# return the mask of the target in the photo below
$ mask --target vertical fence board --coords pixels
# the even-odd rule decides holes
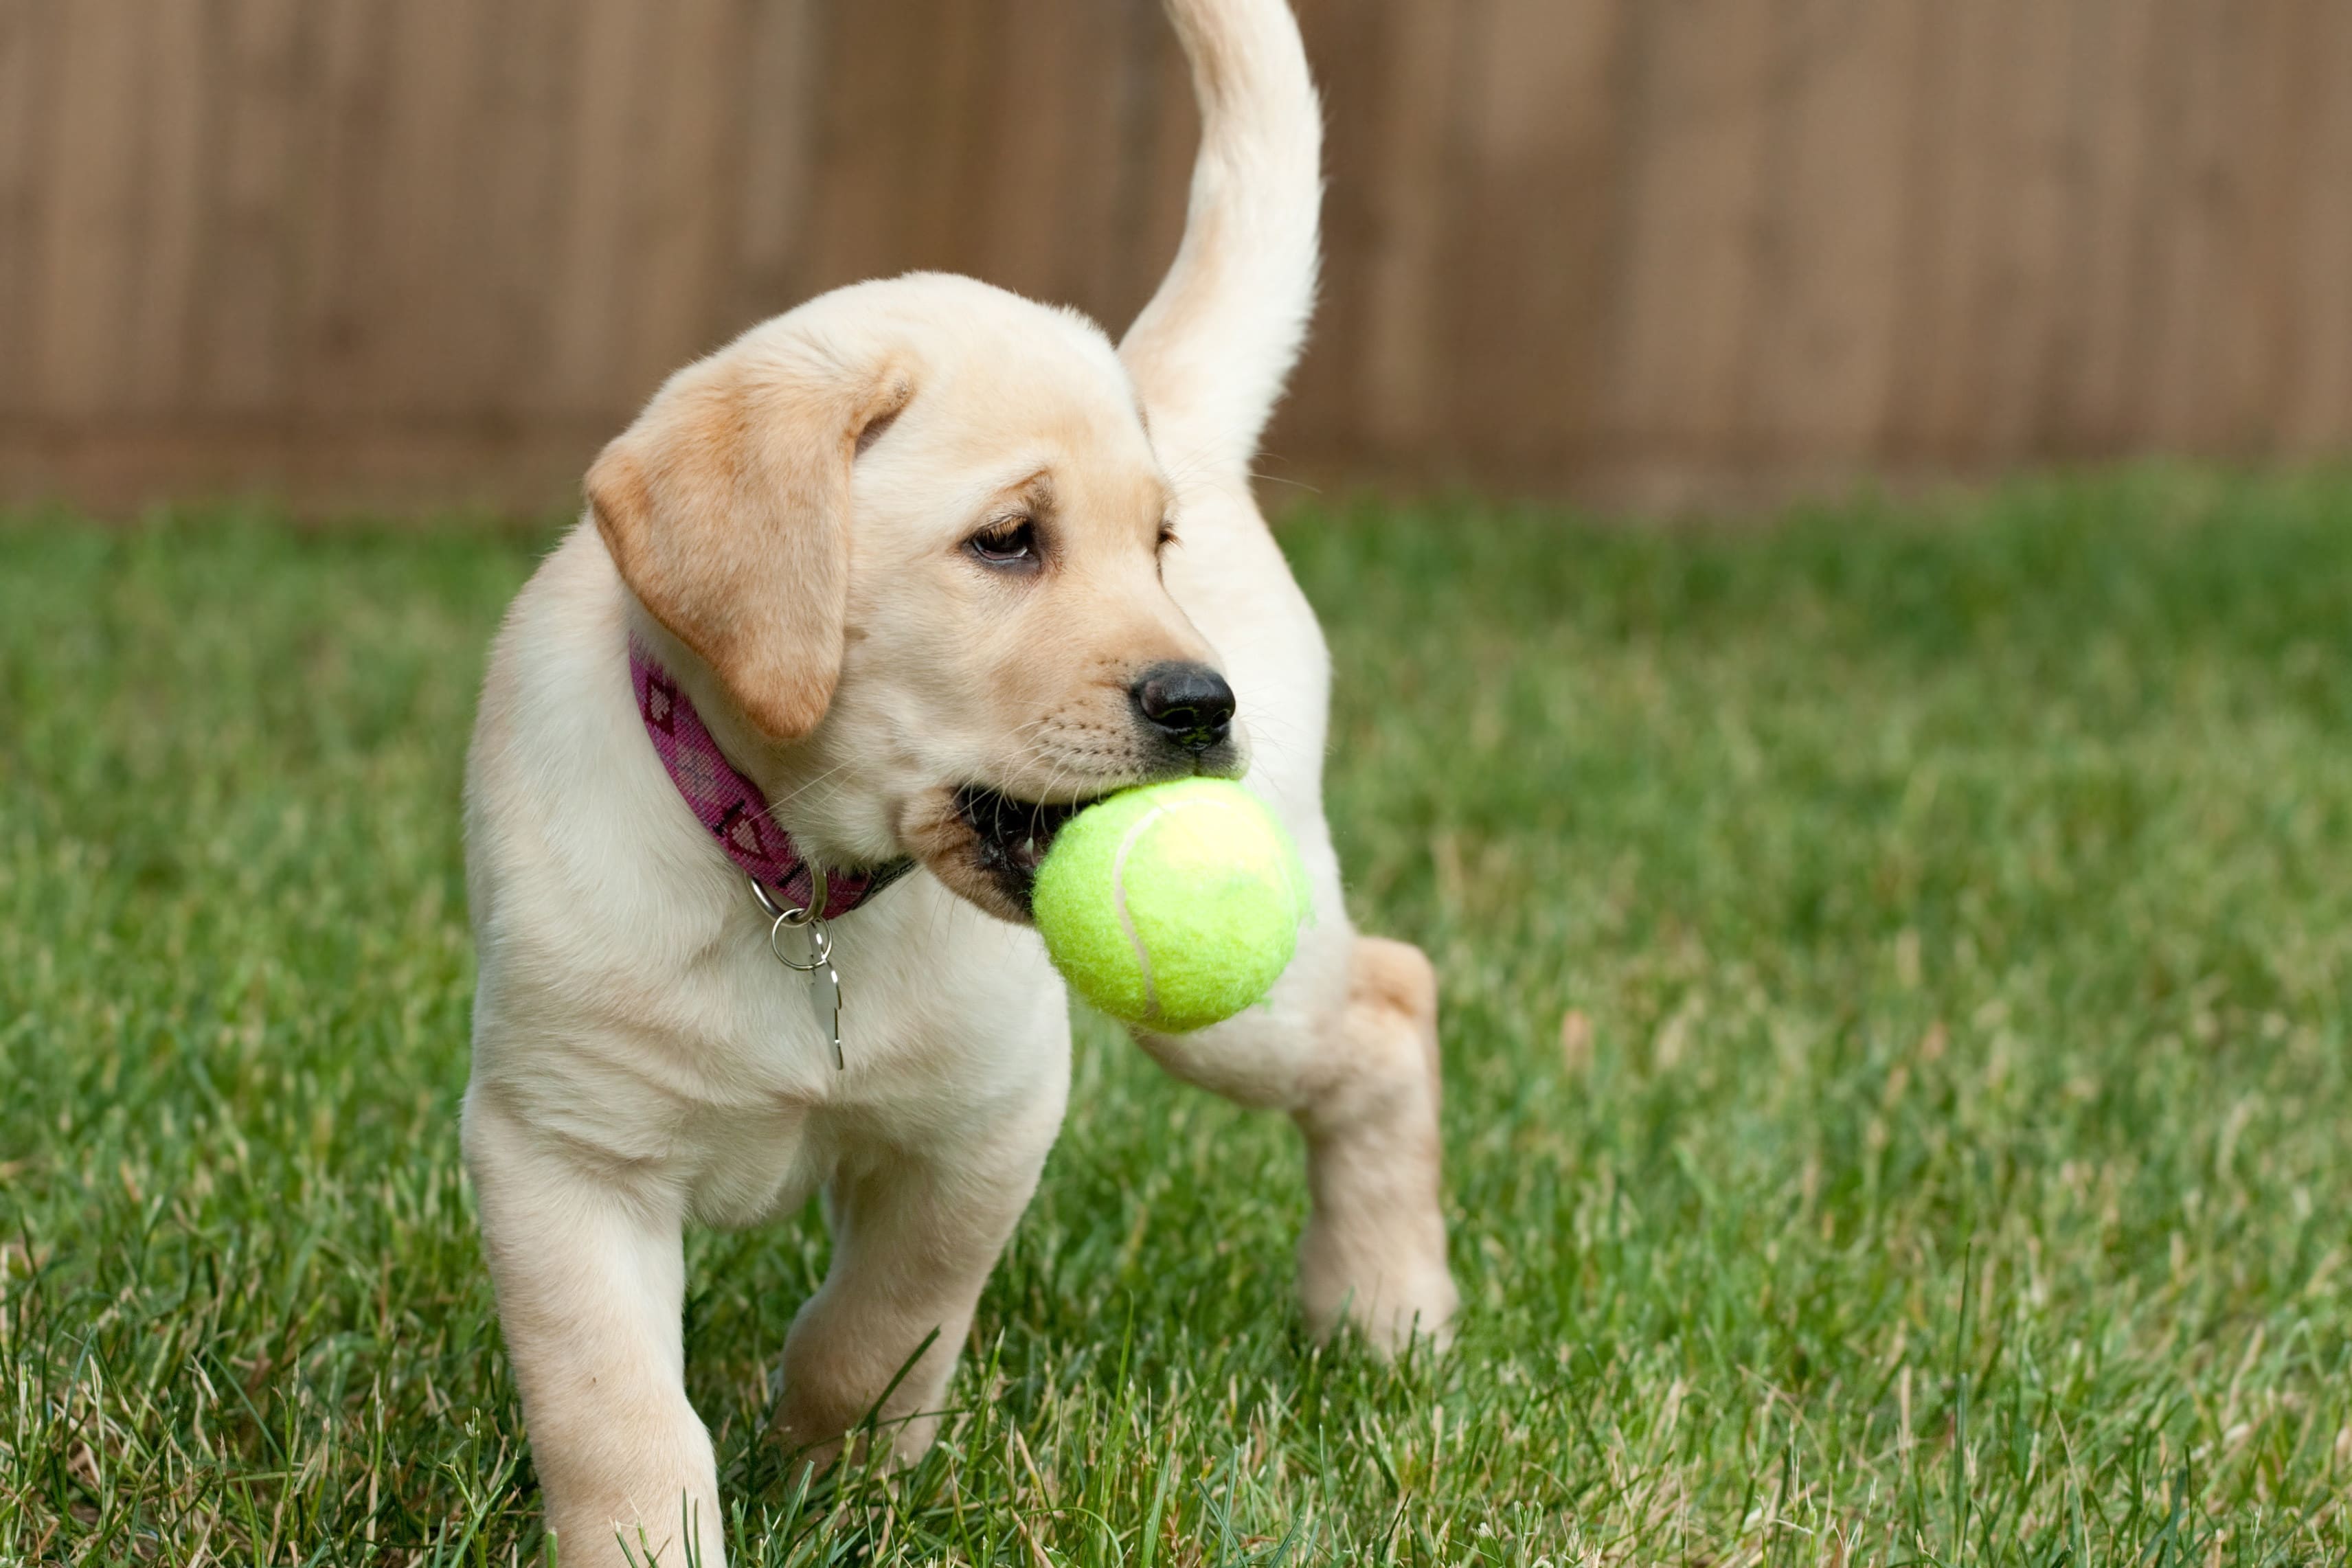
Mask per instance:
[[[1147,302],[1179,241],[1197,126],[1192,109],[1189,78],[1155,0],[1118,0],[1112,122],[1107,136],[1116,141],[1116,162],[1108,222],[1110,227],[1097,279],[1096,310],[1107,329],[1117,339]]]
[[[2352,435],[2352,7],[2335,0],[2320,0],[2310,68],[2326,89],[2316,96],[2311,143],[2299,183],[2298,216],[2292,252],[2295,266],[2293,298],[2284,316],[2292,347],[2278,433],[2284,448],[2300,455],[2343,449]]]
[[[479,79],[471,209],[459,243],[473,249],[467,329],[473,338],[471,399],[486,419],[506,424],[545,407],[546,369],[555,350],[549,279],[557,274],[573,187],[570,164],[574,150],[565,131],[577,110],[580,14],[575,0],[500,0],[483,38],[488,58]]]
[[[2227,160],[2232,114],[2250,112],[2253,105],[2233,102],[2230,93],[2231,57],[2239,35],[2234,10],[2260,0],[2195,0],[2183,5],[2176,31],[2179,52],[2173,177],[2166,183],[2160,219],[2163,228],[2153,306],[2142,426],[2169,444],[2195,440],[2210,407],[2204,319],[2214,310],[2229,261],[2227,234],[2240,193],[2231,187]]]
[[[1639,455],[1687,448],[1728,460],[1745,448],[1738,388],[1756,318],[1758,241],[1774,52],[1770,10],[1749,0],[1673,0],[1636,6],[1630,197],[1615,303],[1617,337],[1610,367],[1612,430]]]
[[[1984,0],[1973,5],[1931,6],[1915,67],[1918,103],[1907,177],[1914,186],[1902,270],[1903,314],[1897,329],[1908,371],[1892,390],[1889,421],[1890,451],[1897,457],[1922,462],[1966,448],[1980,413],[1985,323],[1979,313],[1979,283],[2000,231],[2007,193],[1997,187],[1996,148],[2013,104],[2010,97],[2012,43],[2001,4]]]
[[[305,225],[289,202],[296,140],[302,0],[223,0],[216,10],[208,68],[218,83],[222,105],[215,120],[218,157],[212,168],[203,284],[206,308],[198,344],[198,405],[207,413],[271,415],[286,412],[285,396],[294,383],[293,251]]]
[[[2259,453],[2274,427],[2285,381],[2282,311],[2291,287],[2288,270],[2294,223],[2290,201],[2309,141],[2312,98],[2346,91],[2352,82],[2314,80],[2296,57],[2304,34],[2295,0],[2240,0],[2210,16],[2210,78],[2193,116],[2193,161],[2187,172],[2179,250],[2199,262],[2194,307],[2185,306],[2179,363],[2158,384],[2163,398],[2150,427],[2160,439],[2187,447],[2234,454]]]
[[[808,234],[820,107],[817,66],[824,46],[815,0],[756,0],[736,87],[744,106],[740,137],[741,183],[738,201],[737,264],[727,308],[730,327],[737,329],[789,308],[809,265]]]
[[[41,263],[47,206],[52,185],[46,168],[49,138],[56,122],[50,106],[59,12],[45,0],[0,0],[0,410],[47,412],[41,388],[31,371],[39,361],[45,276]]]
[[[634,0],[579,0],[582,11],[574,56],[570,161],[563,236],[551,270],[551,350],[541,393],[544,407],[584,418],[611,404],[615,389],[625,382],[625,314],[635,305],[625,293],[631,256],[629,216],[631,165],[642,136],[641,115],[656,111],[656,106],[642,102],[648,36],[659,19]],[[651,389],[636,387],[635,402]]]
[[[45,406],[66,416],[102,412],[120,389],[130,350],[126,309],[134,287],[138,230],[140,9],[133,0],[84,0],[66,9],[59,52],[59,86],[47,173],[53,194],[45,215],[40,290],[44,317],[37,379]]]
[[[1358,413],[1372,313],[1372,270],[1382,234],[1381,131],[1394,110],[1383,83],[1391,49],[1385,0],[1295,0],[1308,57],[1317,65],[1325,120],[1324,161],[1326,189],[1322,213],[1324,248],[1313,348],[1303,359],[1268,437],[1267,451],[1274,457],[1344,450],[1366,431]],[[1194,135],[1172,136],[1163,118],[1153,161],[1162,178],[1185,179]],[[1162,66],[1162,101],[1181,93],[1189,103],[1181,60],[1170,57]],[[1173,256],[1172,235],[1161,256]],[[1393,459],[1393,450],[1382,445],[1381,456]]]
[[[2074,55],[2080,45],[2080,18],[2072,8],[2041,0],[2009,0],[2003,18],[2006,45],[1991,122],[1985,129],[1986,190],[1990,197],[1970,290],[1959,303],[1956,325],[1969,331],[1978,349],[1963,399],[1964,422],[1950,439],[1950,449],[1962,462],[2011,462],[2029,453],[2039,426],[2039,408],[2051,371],[2055,298],[2064,273],[2067,214],[2075,194],[2072,180],[2074,125],[2068,96]]]
[[[189,64],[203,57],[204,19],[202,0],[153,0],[143,28],[139,91],[142,105],[137,246],[131,295],[124,307],[129,340],[116,406],[143,413],[167,415],[185,403],[192,348],[190,329],[202,217],[202,171],[209,154],[205,133],[207,82]]]
[[[470,234],[478,218],[480,77],[488,64],[488,25],[498,8],[497,0],[402,0],[393,10],[388,67],[397,88],[388,105],[386,176],[380,183],[386,304],[399,329],[386,335],[377,372],[382,407],[395,416],[414,416],[434,408],[437,395],[465,407],[478,399],[484,377],[482,322],[471,305],[479,297],[484,260]]]
[[[1455,174],[1456,132],[1468,7],[1435,7],[1391,0],[1381,10],[1389,42],[1383,64],[1382,114],[1373,148],[1376,172],[1364,287],[1368,294],[1360,397],[1353,422],[1401,454],[1426,453],[1439,417],[1434,396],[1440,352],[1435,317],[1444,283],[1440,272]]]
[[[921,267],[954,267],[954,248],[971,222],[983,220],[957,131],[986,107],[980,76],[987,34],[978,0],[905,0],[881,6],[835,5],[831,9],[818,177],[812,224],[816,262],[808,285],[816,289]]]
[[[1103,256],[1094,246],[1071,243],[1074,235],[1108,235],[1112,228],[1116,183],[1120,173],[1117,97],[1124,52],[1119,46],[1120,7],[1095,0],[998,0],[987,48],[995,67],[974,99],[988,128],[986,157],[974,183],[986,198],[985,214],[972,214],[971,271],[1034,298],[1092,307]]]
[[[383,199],[392,177],[388,128],[399,86],[391,74],[393,0],[310,0],[301,55],[304,90],[298,110],[288,207],[299,216],[291,225],[287,307],[295,323],[291,400],[318,422],[380,416],[389,342],[401,329],[388,267],[391,241],[385,226],[398,219]],[[206,325],[214,335],[237,329],[233,311],[242,307],[244,288],[225,281],[238,273],[245,239],[217,223],[206,246]]]
[[[2195,123],[2203,77],[2209,74],[2212,9],[2210,0],[2148,0],[2157,18],[2145,87],[2150,116],[2146,153],[2148,176],[2142,184],[2134,236],[2133,319],[2120,360],[2126,374],[2116,406],[2114,429],[2154,433],[2161,419],[2168,378],[2177,375],[2192,327],[2179,312],[2196,306],[2202,260],[2182,222],[2185,181],[2196,164]]]
[[[1435,291],[1444,351],[1430,379],[1444,413],[1446,455],[1517,469],[1538,469],[1552,455],[1575,448],[1590,425],[1607,289],[1621,51],[1628,21],[1625,0],[1481,0],[1467,71],[1460,196],[1441,252],[1442,279]],[[1493,236],[1508,233],[1516,243],[1498,246]]]
[[[717,346],[718,329],[713,301],[728,249],[721,225],[732,210],[719,195],[732,183],[726,131],[736,106],[725,90],[730,80],[724,63],[741,50],[740,13],[729,0],[673,0],[649,43],[635,105],[637,136],[627,180],[629,200],[624,222],[632,264],[623,289],[625,334],[618,374],[647,393],[676,366]]]
[[[2062,280],[2057,305],[2062,321],[2054,351],[2056,390],[2047,395],[2055,409],[2042,435],[2046,449],[2069,457],[2090,455],[2124,440],[2135,383],[2149,239],[2142,215],[2163,172],[2158,162],[2166,127],[2154,101],[2162,45],[2151,0],[2079,0],[2084,38],[2074,75],[2082,181],[2070,222],[2070,264]]]
[[[1928,0],[1795,0],[1776,65],[1780,122],[1769,154],[1772,182],[1761,242],[1757,328],[1746,380],[1743,421],[1769,454],[1833,462],[1857,462],[1874,452],[1894,372],[1893,347],[1900,312],[1904,224],[1913,194],[1906,183],[1915,97],[1908,88]]]

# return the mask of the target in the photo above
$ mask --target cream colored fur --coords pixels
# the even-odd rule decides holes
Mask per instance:
[[[1456,1304],[1439,1210],[1434,977],[1417,949],[1353,933],[1320,803],[1328,664],[1318,629],[1252,502],[1246,466],[1304,332],[1314,285],[1319,120],[1294,24],[1281,0],[1171,0],[1205,115],[1184,246],[1160,291],[1117,351],[1090,323],[964,279],[922,275],[836,291],[762,326],[675,378],[590,473],[591,512],[519,597],[496,643],[468,768],[468,870],[481,971],[463,1140],[538,1473],[567,1565],[646,1558],[722,1560],[711,1445],[683,1389],[683,1225],[754,1225],[823,1192],[837,1240],[830,1276],[797,1316],[785,1349],[780,1439],[822,1459],[929,1338],[880,1414],[901,1455],[926,1447],[980,1289],[1030,1196],[1064,1113],[1070,1064],[1066,997],[1034,934],[980,869],[951,793],[975,782],[1025,799],[1086,799],[1152,770],[1127,703],[1134,671],[1165,658],[1213,662],[1235,688],[1246,781],[1285,817],[1310,867],[1317,915],[1268,1008],[1197,1034],[1140,1040],[1172,1073],[1245,1103],[1290,1113],[1304,1133],[1313,1203],[1298,1265],[1306,1312],[1318,1334],[1351,1320],[1377,1349],[1445,1333]],[[804,852],[835,867],[915,854],[923,870],[834,925],[846,986],[847,1071],[836,1073],[794,976],[777,967],[745,883],[686,810],[641,729],[625,666],[632,631],[652,643]],[[976,563],[964,545],[975,528],[1030,516],[1054,545],[1045,570],[1018,580]]]

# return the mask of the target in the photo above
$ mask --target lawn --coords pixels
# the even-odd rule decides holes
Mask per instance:
[[[1282,537],[1332,636],[1339,675],[1330,802],[1363,923],[1423,943],[1444,978],[1449,1215],[1466,1312],[1454,1353],[1391,1368],[1301,1335],[1288,1276],[1305,1197],[1291,1129],[1174,1084],[1108,1029],[1083,1027],[1069,1125],[980,1311],[944,1441],[913,1471],[789,1486],[761,1434],[781,1336],[827,1253],[817,1218],[691,1241],[689,1384],[718,1439],[740,1561],[782,1563],[2345,1563],[2352,1526],[2352,478],[2131,471],[1916,506],[1858,503],[1740,530],[1639,530],[1473,504],[1305,507]],[[308,532],[215,513],[113,532],[21,514],[0,529],[0,1562],[535,1562],[535,1495],[456,1149],[471,975],[457,828],[459,768],[484,641],[549,535],[446,526]]]

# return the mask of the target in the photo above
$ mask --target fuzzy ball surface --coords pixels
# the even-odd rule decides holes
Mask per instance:
[[[1035,878],[1033,915],[1054,962],[1066,980],[1093,1004],[1119,1019],[1161,1032],[1184,1032],[1225,1019],[1263,998],[1289,962],[1309,906],[1306,877],[1295,848],[1278,821],[1252,793],[1231,781],[1195,779],[1122,791],[1081,812],[1061,829]]]

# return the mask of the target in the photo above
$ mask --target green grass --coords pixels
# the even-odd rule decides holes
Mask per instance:
[[[816,1219],[692,1241],[690,1388],[716,1433],[742,1560],[782,1563],[2339,1563],[2352,1540],[2352,480],[2135,472],[1913,508],[1856,504],[1751,533],[1638,532],[1468,505],[1299,517],[1284,538],[1332,634],[1339,677],[1330,800],[1365,924],[1425,944],[1444,979],[1449,1203],[1466,1315],[1453,1355],[1392,1369],[1304,1342],[1290,1299],[1290,1251],[1305,1201],[1291,1129],[1173,1084],[1104,1029],[1083,1030],[1069,1126],[982,1308],[944,1442],[915,1470],[793,1490],[760,1435],[782,1333],[826,1256]],[[0,1561],[510,1562],[536,1554],[535,1497],[455,1147],[470,983],[456,816],[460,758],[484,639],[544,539],[450,528],[321,534],[212,515],[114,534],[22,516],[0,534]]]

